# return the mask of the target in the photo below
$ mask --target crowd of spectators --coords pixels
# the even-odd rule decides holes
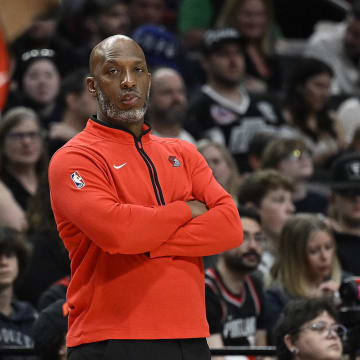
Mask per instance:
[[[327,298],[311,316],[321,319],[321,308],[334,320],[333,307],[341,308],[340,285],[345,278],[360,276],[360,170],[360,0],[343,1],[342,7],[329,0],[317,18],[304,20],[304,32],[291,37],[294,24],[286,24],[286,1],[267,0],[63,0],[60,7],[34,19],[32,26],[8,46],[12,66],[9,91],[0,119],[0,346],[36,347],[41,358],[65,358],[64,335],[66,331],[66,313],[65,292],[71,270],[67,253],[58,235],[50,204],[47,171],[52,154],[85,127],[89,115],[96,114],[96,102],[87,90],[86,81],[90,51],[98,42],[111,35],[123,34],[134,38],[143,49],[152,75],[152,85],[146,117],[155,136],[180,138],[195,144],[210,166],[216,179],[232,196],[239,209],[244,228],[244,245],[225,253],[205,258],[207,312],[211,335],[210,346],[281,344],[284,358],[298,357],[299,340],[285,331],[288,324],[280,314],[289,301],[316,298]],[[312,319],[304,317],[295,326],[299,327]],[[274,333],[274,326],[278,318],[282,321]],[[50,291],[52,301],[43,301]],[[29,322],[35,323],[34,331],[30,330]],[[304,10],[310,5],[303,0]]]

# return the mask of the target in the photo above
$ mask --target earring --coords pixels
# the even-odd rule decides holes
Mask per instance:
[[[297,348],[293,348],[290,350],[292,354],[296,355],[298,353],[298,349]]]

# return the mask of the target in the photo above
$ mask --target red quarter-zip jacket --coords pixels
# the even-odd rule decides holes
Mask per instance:
[[[232,199],[215,180],[208,165],[192,144],[176,139],[159,138],[151,135],[149,126],[145,125],[143,135],[137,139],[129,132],[103,124],[95,118],[89,120],[85,129],[54,154],[49,167],[49,177],[52,206],[60,236],[69,252],[71,263],[71,280],[67,295],[69,307],[69,327],[66,345],[70,347],[86,343],[111,339],[160,339],[205,337],[209,335],[205,307],[202,256],[218,253],[240,245],[243,237],[241,223],[237,209]],[[193,219],[191,210],[185,202],[196,199],[207,205],[209,211]]]

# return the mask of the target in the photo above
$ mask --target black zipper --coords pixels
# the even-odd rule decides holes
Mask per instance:
[[[144,150],[142,144],[141,139],[136,139],[135,137],[135,142],[136,148],[146,164],[148,168],[149,173],[152,184],[155,194],[158,205],[165,205],[165,202],[160,184],[158,178],[155,166],[149,157]]]

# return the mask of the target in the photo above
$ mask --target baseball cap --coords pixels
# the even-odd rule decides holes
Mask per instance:
[[[331,184],[331,188],[336,191],[349,190],[360,190],[360,153],[349,153],[351,154],[346,154],[337,159],[333,165],[332,169]]]
[[[240,32],[233,28],[224,28],[220,29],[211,29],[206,31],[204,35],[203,48],[203,52],[207,54],[212,53],[222,46],[228,43],[232,43],[234,42],[242,45],[243,41],[243,37],[241,36]]]

